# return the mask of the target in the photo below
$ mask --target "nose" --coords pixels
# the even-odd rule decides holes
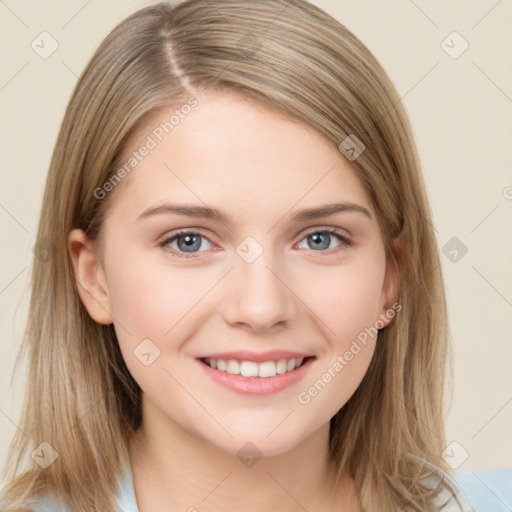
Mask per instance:
[[[225,299],[222,313],[226,322],[233,326],[244,327],[255,332],[262,332],[280,328],[290,323],[297,313],[297,300],[289,287],[281,265],[270,255],[270,251],[264,251],[255,261],[249,263],[239,258],[229,276],[225,291]]]

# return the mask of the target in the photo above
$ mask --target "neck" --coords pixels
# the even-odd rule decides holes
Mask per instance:
[[[234,511],[257,512],[274,509],[290,512],[309,510],[321,511],[334,509],[333,503],[338,503],[340,495],[344,504],[353,499],[346,480],[335,484],[336,469],[329,461],[328,445],[329,423],[316,431],[287,453],[251,459],[243,450],[237,455],[228,453],[207,442],[192,435],[173,422],[162,422],[158,412],[145,409],[143,425],[131,440],[129,450],[135,491],[140,512],[166,511]]]

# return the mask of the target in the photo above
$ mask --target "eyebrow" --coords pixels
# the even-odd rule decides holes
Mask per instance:
[[[152,207],[145,210],[139,215],[138,221],[155,215],[168,214],[175,214],[198,218],[215,220],[227,224],[231,223],[232,219],[225,211],[218,209],[205,206],[199,206],[184,204],[174,204],[169,203]],[[294,213],[291,218],[292,221],[297,222],[319,218],[342,212],[351,212],[363,214],[370,219],[373,217],[368,209],[360,205],[351,203],[333,203],[311,208],[302,209]]]

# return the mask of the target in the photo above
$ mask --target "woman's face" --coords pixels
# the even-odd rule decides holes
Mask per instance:
[[[179,118],[166,126],[175,109],[169,110],[141,131],[125,152],[126,160],[136,157],[138,161],[116,193],[103,227],[97,272],[88,282],[89,292],[81,295],[93,318],[102,323],[113,321],[125,362],[143,392],[144,413],[163,428],[170,426],[234,454],[250,441],[265,455],[284,453],[327,424],[332,416],[347,402],[365,375],[375,347],[377,329],[389,323],[395,312],[396,275],[387,261],[375,213],[361,183],[340,151],[308,126],[296,122],[265,107],[233,95],[216,93],[198,97],[194,107],[181,109]]]

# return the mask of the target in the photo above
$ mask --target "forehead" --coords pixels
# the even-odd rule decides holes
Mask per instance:
[[[372,208],[363,186],[354,170],[332,142],[310,126],[295,120],[279,110],[231,93],[217,92],[197,96],[194,108],[173,107],[159,113],[137,132],[123,152],[121,162],[127,162],[131,158],[137,159],[115,203],[126,203],[132,213],[139,212],[160,201],[177,200],[208,203],[226,209],[233,208],[238,213],[268,212],[271,217],[300,203],[301,208],[320,202],[351,201]]]

